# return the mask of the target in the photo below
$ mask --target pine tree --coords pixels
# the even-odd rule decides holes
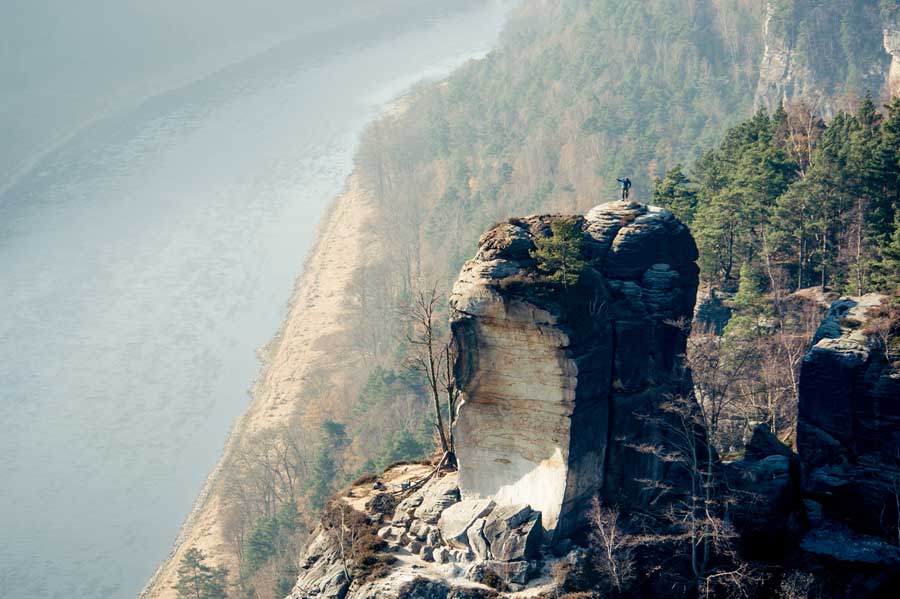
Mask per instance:
[[[656,181],[653,193],[653,203],[670,210],[684,223],[690,225],[693,221],[697,208],[698,198],[697,189],[683,171],[683,167],[679,164],[667,172],[664,178]]]
[[[249,575],[255,572],[261,567],[276,553],[279,531],[277,519],[265,517],[257,521],[245,544],[243,565],[242,572]]]
[[[536,237],[535,242],[536,248],[531,251],[531,256],[536,260],[539,271],[545,274],[550,281],[561,284],[566,288],[576,285],[587,262],[581,258],[583,245],[583,233],[580,226],[575,220],[566,218],[555,219],[551,224],[552,235],[548,237]]]
[[[900,210],[895,215],[894,229],[889,244],[885,247],[882,259],[879,265],[877,282],[882,290],[890,291],[893,290],[900,290]]]
[[[340,460],[342,451],[349,442],[344,425],[326,418],[321,424],[323,436],[316,450],[312,467],[312,473],[309,484],[312,488],[312,494],[311,501],[314,507],[321,508],[325,503],[331,494],[340,472]]]
[[[178,592],[178,599],[227,599],[226,591],[227,569],[223,566],[212,568],[205,563],[206,555],[200,550],[193,547],[188,549],[182,559],[177,572],[178,576],[178,583],[172,587]]]

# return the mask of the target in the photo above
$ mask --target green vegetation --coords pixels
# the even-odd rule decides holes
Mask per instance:
[[[690,177],[678,166],[656,183],[653,202],[670,208],[692,228],[700,251],[701,277],[712,287],[730,293],[729,306],[734,312],[721,339],[698,329],[693,335],[695,383],[705,370],[697,364],[698,355],[717,360],[717,369],[728,368],[728,386],[719,391],[727,407],[717,449],[723,456],[740,448],[744,434],[755,422],[768,422],[770,429],[788,440],[795,427],[798,369],[821,316],[821,306],[811,300],[820,294],[824,301],[839,294],[857,295],[874,291],[891,293],[900,286],[900,99],[880,110],[869,96],[851,113],[839,113],[828,124],[803,105],[787,106],[770,115],[760,112],[726,132],[720,144],[700,157],[692,167]],[[887,307],[873,326],[873,334],[882,339],[887,359],[893,360],[892,345],[896,309]],[[817,286],[818,294],[793,292]]]
[[[257,521],[256,526],[245,543],[243,564],[247,574],[251,574],[260,568],[272,557],[279,553],[285,553],[290,549],[289,540],[299,527],[299,517],[296,503],[288,502],[281,506],[275,517],[264,517]]]
[[[212,567],[206,564],[206,556],[201,550],[192,547],[187,550],[178,569],[178,582],[173,588],[178,592],[178,599],[227,599],[226,591],[227,569],[223,567]]]
[[[311,498],[312,506],[316,508],[322,507],[335,489],[334,485],[339,480],[340,462],[342,451],[349,441],[346,434],[344,425],[326,418],[321,424],[323,435],[315,454],[311,474],[307,481],[307,486],[312,489]]]
[[[889,0],[850,0],[839,2],[832,0],[772,0],[773,12],[769,27],[772,32],[787,43],[794,53],[794,60],[808,65],[825,94],[833,98],[849,93],[855,95],[868,88],[881,89],[880,75],[889,58],[884,51],[880,33],[882,26],[882,15],[889,18],[896,9],[896,2]]]
[[[720,138],[722,130],[750,112],[761,49],[759,36],[745,33],[761,22],[755,1],[691,2],[687,11],[681,0],[557,0],[544,3],[526,3],[513,19],[504,36],[504,47],[454,73],[445,83],[420,88],[404,106],[403,114],[390,114],[373,125],[364,136],[357,162],[358,172],[378,200],[376,227],[392,261],[373,265],[360,284],[386,294],[385,301],[402,305],[414,281],[427,278],[451,281],[486,227],[505,218],[537,212],[576,213],[618,197],[616,178],[628,173],[634,183],[633,198],[647,202],[653,177],[664,175],[665,167],[693,158]],[[384,289],[383,281],[396,281],[394,288]]]
[[[587,262],[581,258],[584,234],[581,229],[580,225],[576,220],[568,218],[555,219],[551,224],[552,235],[535,239],[536,249],[531,251],[531,256],[536,260],[539,271],[546,275],[550,281],[560,284],[565,288],[575,286],[578,282]]]
[[[896,199],[888,199],[893,167],[888,149],[900,136],[896,107],[882,120],[871,107],[838,118],[828,126],[799,108],[750,118],[762,51],[763,12],[760,0],[550,0],[525,3],[515,12],[499,49],[468,63],[441,83],[421,85],[365,132],[356,160],[356,175],[375,203],[370,226],[378,247],[359,268],[350,298],[349,333],[324,348],[341,360],[331,370],[314,374],[304,385],[294,419],[280,431],[248,439],[230,461],[227,485],[228,535],[247,575],[241,585],[258,599],[278,596],[292,564],[277,547],[300,543],[329,495],[363,472],[378,471],[395,460],[421,458],[439,444],[434,389],[441,398],[438,413],[452,413],[438,379],[404,367],[417,358],[420,347],[409,343],[423,328],[403,315],[425,280],[447,290],[482,232],[494,223],[531,213],[579,213],[617,197],[616,177],[627,175],[634,181],[633,198],[665,204],[694,229],[700,246],[704,280],[735,292],[736,315],[726,340],[709,340],[709,348],[725,347],[729,364],[749,365],[757,377],[733,377],[729,391],[745,407],[728,425],[738,440],[747,422],[767,421],[778,434],[791,428],[796,389],[791,381],[819,313],[787,303],[790,290],[815,284],[853,291],[895,286],[900,250]],[[856,92],[865,77],[861,69],[880,40],[867,25],[875,2],[853,1],[851,10],[836,1],[780,0],[776,23],[813,58],[812,65],[834,74],[833,93]],[[567,263],[566,231],[560,230],[536,251],[545,273],[567,286],[577,280]],[[281,508],[292,502],[303,525],[295,529],[272,525]],[[822,28],[837,18],[842,38],[823,51]],[[433,322],[447,323],[446,303],[440,301]]]
[[[748,308],[765,292],[780,294],[813,285],[832,288],[841,293],[862,294],[871,291],[890,290],[900,285],[900,100],[896,100],[880,114],[870,96],[864,99],[855,113],[840,113],[828,124],[802,106],[791,106],[770,116],[762,112],[728,131],[720,145],[704,154],[694,166],[694,184],[677,168],[657,183],[653,201],[670,208],[691,226],[699,247],[703,279],[720,288],[739,288],[734,301],[739,308]]]

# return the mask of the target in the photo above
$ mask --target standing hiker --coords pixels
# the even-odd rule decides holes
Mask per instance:
[[[617,181],[621,184],[622,190],[622,200],[628,199],[630,189],[632,184],[629,178],[625,177],[626,178],[618,178]]]

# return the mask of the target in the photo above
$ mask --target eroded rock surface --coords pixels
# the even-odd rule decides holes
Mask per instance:
[[[873,312],[885,298],[875,293],[858,298],[843,298],[833,303],[817,332],[801,368],[797,445],[804,468],[803,486],[806,497],[821,506],[823,517],[845,525],[856,535],[872,535],[898,540],[897,491],[900,487],[900,371],[887,358],[882,340],[871,329]]]
[[[334,599],[481,598],[498,596],[496,591],[481,582],[500,583],[511,592],[521,590],[543,571],[545,577],[553,562],[541,554],[542,531],[541,514],[525,504],[498,507],[491,499],[460,501],[456,473],[448,473],[428,479],[405,494],[390,514],[378,508],[388,502],[367,501],[356,519],[347,516],[346,521],[365,522],[370,532],[377,528],[377,543],[370,555],[354,559],[355,550],[351,543],[367,536],[358,529],[345,531],[343,553],[339,532],[323,523],[315,530],[300,563],[301,572],[290,599]],[[347,510],[359,508],[361,503],[352,499],[370,492],[362,485],[355,487],[347,496],[334,499],[343,502]]]
[[[579,526],[587,500],[601,489],[606,498],[626,507],[646,501],[646,481],[660,481],[671,475],[666,464],[634,448],[665,443],[661,430],[650,421],[664,395],[682,390],[687,381],[677,359],[686,346],[685,330],[676,323],[691,320],[698,280],[697,251],[689,231],[669,211],[622,200],[598,206],[584,216],[543,215],[512,220],[495,226],[482,236],[476,256],[464,265],[451,297],[451,326],[459,348],[456,371],[462,395],[456,426],[462,499],[489,498],[501,506],[526,504],[540,513],[548,541],[557,540]],[[569,288],[549,283],[530,254],[537,238],[551,236],[554,219],[570,219],[583,233],[582,258],[588,262],[577,286]]]
[[[891,63],[889,68],[888,81],[888,91],[891,97],[897,97],[900,93],[900,28],[896,25],[892,24],[885,28],[883,35],[883,44],[886,52],[891,55]]]
[[[830,120],[842,107],[839,100],[847,83],[847,72],[836,66],[835,60],[822,60],[832,50],[835,31],[841,31],[855,39],[857,43],[852,52],[854,63],[866,65],[858,75],[857,85],[860,90],[870,91],[876,98],[890,92],[896,93],[900,68],[897,35],[898,25],[879,11],[877,0],[868,0],[854,5],[855,14],[860,18],[851,24],[844,19],[848,9],[839,3],[823,4],[810,13],[815,17],[810,18],[802,11],[781,0],[769,0],[766,5],[763,35],[764,49],[760,63],[755,102],[757,107],[773,112],[780,106],[802,101],[814,109],[819,116]]]

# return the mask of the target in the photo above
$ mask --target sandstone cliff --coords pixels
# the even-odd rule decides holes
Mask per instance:
[[[900,48],[897,43],[897,24],[881,11],[877,0],[858,2],[851,10],[840,2],[825,3],[815,6],[808,2],[787,2],[783,0],[767,0],[763,34],[764,50],[760,65],[755,104],[772,112],[783,102],[804,100],[822,116],[828,118],[842,108],[841,97],[847,94],[863,95],[867,90],[877,98],[883,95],[896,95],[900,81]]]
[[[763,425],[756,430],[743,459],[725,465],[730,486],[739,500],[733,509],[733,519],[743,536],[744,549],[753,557],[792,565],[813,574],[828,596],[879,597],[900,585],[900,513],[900,369],[886,357],[884,340],[875,330],[875,313],[885,298],[872,294],[857,298],[842,298],[832,303],[803,362],[800,375],[797,441],[798,456],[778,441]]]
[[[665,443],[660,432],[642,417],[654,413],[660,399],[685,385],[677,358],[685,349],[686,333],[674,323],[690,319],[697,290],[696,248],[688,230],[667,211],[623,201],[597,206],[577,222],[585,234],[585,256],[591,261],[576,289],[546,292],[529,251],[534,249],[534,239],[549,235],[553,215],[514,219],[493,228],[482,237],[476,257],[465,265],[451,297],[452,329],[459,348],[457,379],[463,396],[456,425],[461,488],[464,498],[490,498],[502,505],[525,503],[540,511],[548,539],[556,540],[576,529],[589,499],[600,490],[609,501],[631,507],[647,500],[646,489],[635,480],[652,481],[667,478],[666,465],[630,447]]]
[[[552,590],[551,571],[554,564],[579,562],[584,553],[566,539],[584,532],[587,501],[597,494],[624,510],[639,510],[651,501],[664,502],[654,482],[676,494],[686,486],[676,466],[640,448],[655,447],[664,452],[669,434],[652,420],[661,415],[660,404],[691,384],[679,361],[686,345],[686,329],[677,323],[691,317],[697,288],[696,248],[688,230],[667,211],[630,202],[614,202],[596,207],[583,217],[534,216],[498,224],[482,236],[477,254],[463,268],[451,297],[452,330],[457,343],[456,377],[462,393],[455,426],[460,472],[426,479],[412,494],[396,488],[397,469],[386,472],[377,482],[357,486],[326,509],[326,518],[302,560],[303,570],[292,597],[364,598],[375,597],[478,597],[497,593],[484,583],[510,591]],[[583,240],[581,257],[588,263],[575,287],[550,283],[530,254],[538,240],[552,235],[552,224],[561,218],[574,223]],[[349,538],[375,537],[379,540],[366,542],[372,555],[347,559]],[[357,533],[344,524],[350,518],[371,530]]]
[[[883,37],[883,44],[886,51],[891,57],[891,61],[888,74],[888,90],[891,97],[895,97],[900,95],[900,23],[890,23],[885,26]]]
[[[679,470],[640,447],[664,448],[670,439],[654,422],[663,412],[661,401],[691,384],[679,361],[685,346],[685,329],[674,324],[692,313],[697,284],[696,251],[689,232],[668,212],[634,203],[615,202],[594,208],[586,216],[535,215],[498,224],[482,236],[476,256],[464,265],[451,297],[452,330],[458,344],[456,372],[462,395],[456,422],[459,471],[443,474],[422,466],[398,466],[335,499],[301,561],[302,571],[291,599],[455,598],[559,594],[557,571],[579,569],[587,558],[583,544],[584,508],[593,494],[626,512],[647,514],[648,502],[666,501],[646,490],[663,486],[675,495],[686,485]],[[777,572],[786,581],[797,575],[828,597],[878,597],[900,584],[900,512],[900,372],[874,320],[881,295],[834,301],[803,363],[800,381],[798,455],[760,424],[740,459],[715,464],[728,495],[727,520],[739,534],[736,547],[750,569]],[[588,263],[575,287],[551,283],[531,256],[537,241],[553,234],[552,224],[561,218],[573,223],[583,236],[582,256]],[[671,556],[673,537],[643,535],[640,560],[654,575],[686,567]],[[625,596],[691,596],[691,588],[646,582]],[[765,586],[752,596],[770,596]]]
[[[884,299],[881,295],[871,294],[858,298],[843,298],[833,303],[817,333],[801,369],[797,446],[804,469],[803,488],[815,527],[802,545],[808,550],[843,559],[866,562],[900,565],[900,550],[886,544],[900,541],[900,395],[900,370],[888,360],[883,342],[871,331],[872,313]]]

